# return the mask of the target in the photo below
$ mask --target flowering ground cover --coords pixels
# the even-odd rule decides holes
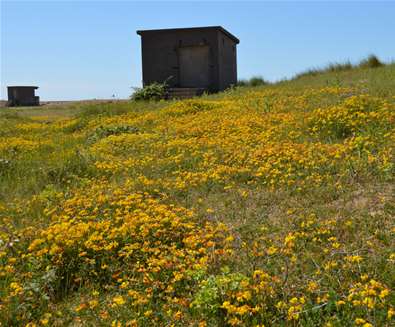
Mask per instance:
[[[242,87],[219,95],[181,101],[139,104],[126,102],[77,106],[62,116],[62,107],[54,113],[45,109],[5,110],[0,115],[0,320],[1,326],[270,326],[392,326],[395,322],[395,203],[394,199],[395,89],[395,65],[381,68],[314,77],[255,88]]]

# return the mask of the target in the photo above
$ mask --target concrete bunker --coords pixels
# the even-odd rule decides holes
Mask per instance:
[[[143,86],[157,82],[161,83],[166,82],[172,89],[193,89],[214,92],[221,91],[237,83],[237,55],[236,47],[240,40],[220,26],[206,27],[182,28],[150,30],[140,30],[136,33],[141,36],[142,60]]]
[[[11,107],[16,106],[38,106],[39,104],[39,97],[35,95],[35,90],[39,88],[36,86],[9,86],[7,87],[8,95],[8,99],[7,106]]]

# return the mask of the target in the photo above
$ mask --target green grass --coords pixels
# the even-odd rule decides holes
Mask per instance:
[[[296,78],[295,80],[287,81],[279,84],[282,85],[291,85],[294,87],[302,87],[311,86],[315,87],[334,86],[355,87],[364,90],[368,93],[374,95],[388,97],[394,95],[395,83],[394,77],[395,73],[395,64],[392,63],[385,66],[371,69],[365,68],[354,68],[350,70],[319,73],[311,75],[309,74]]]

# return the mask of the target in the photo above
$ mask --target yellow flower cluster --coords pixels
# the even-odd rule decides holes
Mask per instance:
[[[281,301],[276,304],[276,307],[280,310],[285,310],[287,314],[287,320],[291,321],[294,320],[298,320],[303,308],[303,306],[306,302],[304,297],[294,297],[290,299],[288,303]]]
[[[25,152],[36,150],[41,146],[46,145],[50,145],[52,142],[48,140],[46,141],[43,140],[39,141],[32,140],[20,137],[8,137],[4,138],[0,138],[0,153],[3,152],[18,152],[22,151]]]
[[[108,174],[129,173],[143,174],[147,170],[151,172],[150,183],[157,188],[186,190],[192,187],[198,187],[212,183],[228,184],[247,179],[249,184],[265,185],[272,188],[283,186],[300,190],[308,187],[319,186],[333,179],[335,174],[340,177],[347,175],[346,168],[349,162],[353,162],[359,170],[376,169],[387,171],[391,166],[389,147],[377,150],[377,137],[382,141],[390,142],[391,132],[381,135],[366,136],[351,134],[342,143],[328,143],[326,139],[309,142],[303,142],[310,134],[305,125],[307,119],[316,128],[336,128],[321,117],[335,121],[334,125],[338,126],[339,117],[335,115],[332,120],[332,109],[314,111],[308,114],[300,113],[293,114],[276,111],[265,113],[255,110],[241,108],[236,101],[223,100],[214,102],[190,100],[178,103],[163,110],[155,116],[151,113],[143,114],[137,118],[135,114],[100,120],[95,125],[113,126],[122,122],[125,126],[133,126],[139,130],[147,131],[130,134],[111,135],[98,141],[91,146],[90,153],[98,159],[94,166]],[[388,130],[394,120],[393,105],[388,103],[363,95],[349,98],[336,108],[342,108],[347,124],[354,124],[354,111],[369,109],[369,113],[375,117],[374,121],[369,120],[357,123],[369,129],[378,128],[382,131]],[[147,125],[154,120],[153,126]],[[164,176],[162,170],[167,172]]]
[[[346,100],[340,105],[328,108],[315,110],[309,118],[310,128],[313,133],[325,133],[329,136],[338,137],[344,137],[373,128],[389,126],[395,121],[395,113],[391,104],[379,98],[371,97],[367,95],[360,95],[358,96],[352,96]],[[386,128],[380,130],[385,133]]]
[[[183,208],[162,204],[147,194],[141,193],[130,193],[128,188],[133,182],[126,182],[126,186],[113,188],[107,182],[100,184],[93,184],[76,192],[51,214],[52,223],[40,232],[38,237],[31,242],[27,257],[40,262],[49,269],[63,272],[61,278],[68,281],[64,286],[67,290],[98,280],[107,280],[107,287],[117,287],[120,293],[111,299],[111,306],[115,308],[127,304],[138,307],[144,306],[152,302],[161,303],[165,307],[174,302],[175,307],[188,305],[188,301],[176,298],[182,287],[191,282],[194,271],[205,271],[212,263],[232,254],[225,225],[218,223],[199,224],[192,218],[192,212]],[[78,307],[77,312],[97,307],[98,301],[91,301]]]
[[[378,282],[373,279],[364,284],[362,283],[358,283],[350,289],[349,294],[347,300],[352,303],[353,306],[360,307],[358,306],[366,307],[366,309],[370,310],[374,309],[376,305],[380,306],[382,307],[385,300],[389,295],[389,290],[383,286],[380,282]]]

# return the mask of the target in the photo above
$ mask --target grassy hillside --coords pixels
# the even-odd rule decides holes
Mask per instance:
[[[0,325],[99,326],[391,326],[395,318],[395,213],[394,190],[395,98],[395,65],[374,69],[360,69],[299,78],[293,81],[253,88],[239,88],[222,94],[179,102],[83,104],[45,109],[1,109],[0,121]]]

